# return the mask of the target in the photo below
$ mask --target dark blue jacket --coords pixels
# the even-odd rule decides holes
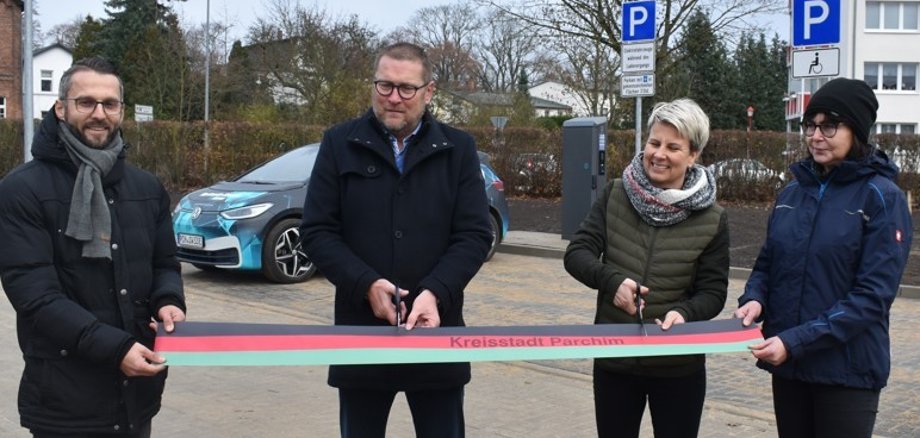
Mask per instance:
[[[796,179],[778,195],[769,221],[767,237],[738,304],[757,299],[763,306],[763,329],[765,337],[779,336],[789,353],[787,361],[777,367],[758,361],[758,366],[786,379],[858,388],[880,389],[886,385],[890,369],[889,311],[898,290],[901,277],[908,258],[912,236],[912,224],[904,194],[895,183],[898,170],[883,152],[877,150],[861,161],[846,160],[824,178],[818,178],[811,158],[794,164],[790,168]]]
[[[429,289],[437,296],[442,326],[461,326],[464,289],[483,263],[492,239],[486,195],[473,139],[467,134],[436,121],[426,113],[419,131],[407,146],[404,173],[399,174],[387,133],[369,110],[363,117],[330,128],[324,135],[311,178],[305,204],[301,234],[304,247],[321,272],[336,286],[335,321],[336,325],[387,325],[387,321],[375,318],[366,298],[367,289],[376,279],[385,278],[410,291],[406,303],[409,307],[422,289]],[[356,366],[332,366],[328,382],[333,386],[371,389],[412,390],[457,387],[470,381],[469,363],[443,364]]]
[[[4,245],[0,255],[0,272],[5,293],[17,314],[17,333],[25,364],[19,391],[19,411],[24,428],[93,435],[130,430],[130,426],[145,424],[159,409],[166,372],[150,377],[124,377],[119,368],[121,361],[135,341],[153,348],[154,334],[147,325],[159,308],[170,303],[185,309],[181,276],[171,224],[168,194],[155,176],[126,163],[122,155],[102,180],[110,211],[112,226],[112,259],[82,258],[82,243],[65,235],[77,169],[58,138],[58,123],[54,111],[49,111],[36,135],[31,151],[35,159],[12,170],[0,183],[0,240]]]

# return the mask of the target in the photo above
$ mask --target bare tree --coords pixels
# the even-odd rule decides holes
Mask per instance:
[[[483,66],[480,78],[481,88],[486,91],[493,92],[510,92],[515,90],[521,77],[529,76],[529,70],[539,46],[539,40],[536,28],[515,17],[501,12],[496,12],[487,20],[487,24],[477,48],[478,57]]]
[[[550,41],[551,52],[557,57],[551,62],[543,59],[537,64],[547,66],[552,70],[545,72],[545,76],[561,83],[574,92],[575,97],[587,110],[590,116],[610,116],[616,103],[617,85],[615,72],[619,67],[619,58],[610,47],[594,41],[567,36],[561,36]]]
[[[84,20],[84,17],[77,17],[69,22],[61,23],[53,26],[49,31],[44,34],[43,41],[48,45],[56,43],[59,43],[72,50],[76,45],[77,38],[80,32],[80,28]]]
[[[621,35],[621,17],[623,0],[522,0],[517,2],[498,0],[478,0],[529,24],[545,30],[578,38],[585,38],[610,47],[616,53],[620,53]],[[656,56],[660,59],[669,57],[674,49],[673,40],[686,23],[692,12],[701,8],[707,11],[714,31],[722,35],[737,34],[736,30],[753,28],[753,19],[760,15],[777,13],[786,10],[787,0],[658,0],[657,35],[658,48]]]
[[[358,17],[336,18],[317,8],[306,8],[286,0],[275,0],[267,18],[259,18],[249,31],[249,40],[253,43],[244,49],[259,78],[273,92],[276,101],[292,105],[301,109],[301,120],[318,123],[330,123],[358,115],[367,107],[369,92],[367,79],[372,69],[373,57],[377,42],[375,32],[358,21]]]
[[[389,39],[400,39],[412,42],[426,48],[433,65],[433,72],[439,87],[449,90],[470,91],[476,89],[476,82],[480,73],[480,67],[473,54],[477,33],[482,21],[473,5],[468,2],[455,4],[427,7],[417,10],[409,21],[413,24],[398,29],[389,35]]]

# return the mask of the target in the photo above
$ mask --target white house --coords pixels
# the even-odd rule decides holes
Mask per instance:
[[[546,81],[529,88],[528,92],[530,96],[562,104],[572,108],[571,114],[576,117],[582,117],[602,115],[605,116],[609,113],[611,102],[601,99],[603,107],[601,109],[602,114],[593,114],[591,110],[585,103],[575,90],[561,83],[553,81]]]
[[[60,79],[64,72],[72,65],[73,59],[71,50],[58,43],[38,49],[33,52],[33,118],[43,118],[45,113],[51,109],[58,96]]]
[[[918,134],[920,122],[920,90],[918,86],[918,74],[920,70],[920,0],[903,0],[899,1],[840,1],[841,40],[839,55],[839,76],[864,80],[874,89],[879,103],[877,120],[872,133]],[[802,110],[811,94],[832,77],[795,79],[790,72],[790,94],[787,100],[787,127],[801,116]]]

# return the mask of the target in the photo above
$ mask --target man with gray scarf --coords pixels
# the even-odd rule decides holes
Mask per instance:
[[[15,168],[0,181],[0,240],[6,245],[0,255],[0,279],[17,316],[17,333],[25,364],[19,390],[20,423],[36,437],[86,437],[93,436],[150,437],[152,417],[158,412],[166,375],[164,359],[151,351],[158,321],[163,323],[167,332],[174,330],[174,323],[185,319],[185,301],[170,219],[169,196],[156,176],[125,163],[125,146],[119,129],[124,116],[123,85],[113,65],[101,58],[89,58],[76,62],[61,78],[59,99],[44,118],[31,148],[35,160]]]

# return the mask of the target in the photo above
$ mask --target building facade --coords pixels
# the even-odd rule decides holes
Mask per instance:
[[[840,1],[841,39],[839,61],[839,76],[864,80],[874,89],[879,105],[877,120],[871,133],[920,134],[920,92],[918,85],[918,74],[920,70],[920,0]],[[833,77],[805,78],[801,79],[794,78],[790,67],[789,93],[786,107],[787,129],[795,129],[811,94]]]
[[[72,53],[69,49],[58,43],[33,51],[33,118],[43,118],[46,112],[51,110],[58,96],[61,75],[72,65],[73,60]]]
[[[22,119],[22,27],[23,2],[19,0],[0,0],[0,119]]]

